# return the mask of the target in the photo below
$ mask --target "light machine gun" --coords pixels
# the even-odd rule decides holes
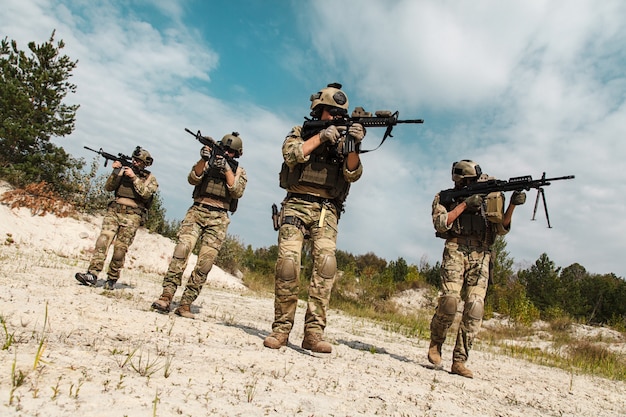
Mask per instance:
[[[192,135],[202,144],[211,148],[211,153],[208,162],[210,167],[214,167],[215,160],[216,156],[220,156],[226,159],[227,162],[230,166],[233,172],[236,172],[238,165],[238,161],[230,157],[224,148],[217,142],[209,136],[203,136],[199,129],[196,134],[187,128],[185,128],[185,131]]]
[[[530,175],[510,178],[507,182],[506,180],[490,179],[485,181],[475,182],[460,189],[449,189],[440,191],[439,196],[441,203],[448,204],[454,202],[460,202],[472,195],[479,194],[486,195],[492,192],[520,191],[529,190],[533,188],[537,189],[537,194],[534,206],[532,220],[534,220],[538,206],[539,196],[541,196],[548,225],[551,228],[546,202],[545,193],[543,187],[551,185],[551,181],[574,179],[575,175],[560,176],[562,177],[546,178],[545,171],[540,179],[533,180]]]
[[[386,130],[380,143],[376,148],[369,150],[361,150],[352,137],[346,133],[345,139],[338,144],[337,154],[345,156],[352,152],[365,153],[375,150],[383,144],[387,137],[393,137],[391,134],[394,126],[398,124],[420,124],[424,123],[423,119],[418,119],[402,120],[398,119],[399,111],[392,112],[387,110],[380,110],[375,112],[375,117],[371,112],[367,112],[361,107],[356,107],[353,112],[351,117],[338,118],[331,120],[311,120],[306,117],[302,129],[302,138],[306,140],[318,133],[322,130],[332,125],[345,127],[345,133],[353,123],[360,123],[364,128],[371,127],[385,127]]]

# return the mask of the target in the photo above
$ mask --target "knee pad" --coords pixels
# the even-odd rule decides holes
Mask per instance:
[[[188,254],[190,253],[190,249],[189,246],[182,242],[179,242],[175,247],[173,255],[174,258],[179,259],[187,259]]]
[[[124,260],[126,252],[127,252],[127,248],[122,246],[116,246],[114,249],[113,253],[112,258],[113,261],[117,261],[119,262]]]
[[[204,262],[197,265],[197,271],[201,274],[205,276],[207,276],[211,269],[212,269],[213,263],[211,262]]]
[[[448,296],[442,296],[439,302],[439,311],[443,314],[449,316],[454,316],[457,311],[458,301],[456,297]]]
[[[113,236],[108,235],[103,233],[101,233],[97,239],[95,244],[96,248],[107,248],[112,240]]]
[[[293,258],[288,257],[286,258],[282,258],[278,260],[276,267],[276,277],[284,281],[292,281],[296,279],[298,274],[297,273],[297,266]]]
[[[215,259],[217,255],[216,251],[207,251],[201,250],[200,255],[199,253],[196,269],[199,273],[205,276],[209,273],[212,268]]]
[[[484,304],[482,300],[477,299],[469,301],[466,307],[467,316],[472,319],[476,320],[480,320],[483,318],[484,310]]]
[[[322,255],[320,258],[318,270],[318,274],[325,279],[330,279],[334,278],[337,268],[336,261],[336,257],[332,255]]]

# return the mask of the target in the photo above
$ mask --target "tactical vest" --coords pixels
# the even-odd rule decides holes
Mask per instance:
[[[288,190],[297,185],[307,186],[314,188],[323,189],[334,201],[338,207],[342,207],[343,203],[347,197],[350,186],[349,182],[345,180],[343,173],[343,167],[344,163],[343,158],[337,156],[336,152],[328,146],[318,146],[309,156],[308,161],[298,164],[291,170],[287,164],[283,162],[279,176],[279,184],[281,188]]]
[[[122,175],[115,191],[115,197],[121,197],[133,199],[139,207],[145,208],[149,208],[147,203],[151,201],[151,198],[145,199],[136,191],[133,185],[133,180],[127,176]],[[140,177],[143,181],[150,173],[139,173]]]
[[[229,211],[234,212],[236,209],[238,200],[233,198],[232,197],[226,185],[226,179],[224,174],[218,168],[209,168],[209,170],[205,172],[200,183],[194,187],[193,194],[193,198],[195,199],[199,197],[210,197],[222,201],[230,207]]]
[[[494,229],[495,225],[487,219],[485,215],[479,210],[473,213],[465,211],[454,221],[451,228],[447,231],[443,233],[436,232],[436,236],[446,239],[460,237],[470,239],[479,240],[490,246],[495,242],[496,234]],[[457,204],[450,204],[446,209],[449,213]]]

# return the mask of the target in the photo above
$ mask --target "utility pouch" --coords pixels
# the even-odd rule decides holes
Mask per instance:
[[[486,207],[485,212],[486,217],[489,222],[498,224],[502,223],[503,219],[504,211],[504,206],[505,200],[504,193],[497,191],[488,194],[485,198]]]
[[[238,207],[238,199],[232,199],[229,204],[228,212],[229,211],[232,213],[230,214],[235,213]]]

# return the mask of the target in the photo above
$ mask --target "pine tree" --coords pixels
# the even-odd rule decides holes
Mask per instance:
[[[71,134],[75,127],[75,114],[80,105],[69,105],[64,103],[67,94],[76,92],[76,86],[69,81],[71,73],[78,63],[60,52],[66,46],[62,40],[54,44],[55,30],[49,40],[39,45],[34,42],[27,43],[30,54],[18,49],[17,41],[6,38],[0,42],[0,175],[15,185],[23,186],[28,183],[44,181],[52,185],[55,190],[63,195],[70,191],[73,185],[68,179],[74,170],[82,168],[84,162],[73,158],[61,148],[51,143],[51,137],[61,137]]]

